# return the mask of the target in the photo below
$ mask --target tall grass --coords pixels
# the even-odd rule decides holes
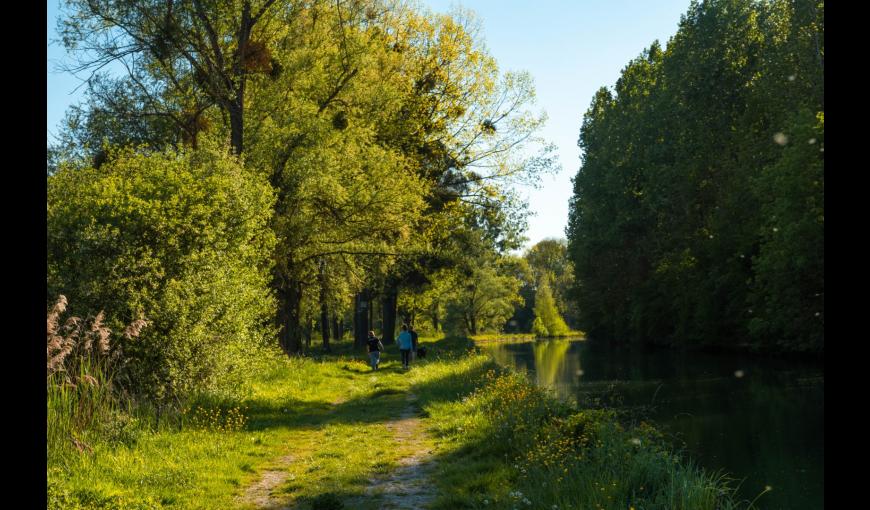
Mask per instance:
[[[93,440],[111,438],[123,432],[129,420],[122,417],[126,415],[123,402],[118,399],[113,388],[113,368],[122,355],[119,348],[112,349],[110,342],[111,331],[104,323],[104,316],[101,311],[90,322],[74,316],[61,321],[68,304],[66,297],[61,295],[49,311],[47,318],[47,438],[49,459],[61,457],[75,450],[81,453],[91,451]],[[135,338],[148,323],[143,318],[130,324],[122,333],[128,338]]]

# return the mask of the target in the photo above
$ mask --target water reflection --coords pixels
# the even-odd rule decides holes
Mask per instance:
[[[724,470],[742,480],[741,496],[751,500],[768,486],[774,488],[756,502],[756,507],[764,509],[816,509],[824,507],[824,368],[817,364],[736,356],[718,356],[662,350],[654,351],[594,345],[583,341],[554,340],[538,342],[492,344],[485,347],[498,363],[527,372],[537,384],[551,388],[561,397],[586,405],[603,403],[638,410],[653,420],[696,460],[710,470]]]

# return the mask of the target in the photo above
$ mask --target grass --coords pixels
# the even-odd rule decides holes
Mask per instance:
[[[49,508],[192,509],[230,508],[252,510],[258,505],[241,497],[269,472],[281,473],[271,490],[273,500],[286,504],[294,501],[300,508],[338,508],[341,501],[355,500],[354,508],[379,509],[379,497],[361,498],[371,478],[392,472],[411,447],[397,443],[385,425],[406,410],[408,393],[418,396],[414,406],[426,430],[421,446],[433,451],[437,466],[433,479],[438,495],[433,508],[604,508],[609,509],[736,508],[725,481],[705,473],[669,452],[652,427],[631,428],[621,424],[615,414],[599,410],[581,411],[559,402],[518,375],[503,371],[464,338],[424,339],[420,342],[428,348],[428,358],[416,361],[409,372],[401,370],[397,347],[388,346],[379,372],[369,370],[364,352],[354,352],[348,342],[333,344],[334,354],[292,359],[276,356],[248,380],[248,397],[237,402],[199,400],[199,411],[189,410],[186,419],[154,431],[138,422],[125,440],[91,440],[93,451],[68,450],[49,457]]]

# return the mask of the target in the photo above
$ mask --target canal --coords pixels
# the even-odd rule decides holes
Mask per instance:
[[[751,501],[764,492],[755,502],[754,508],[769,510],[790,509],[799,510],[824,508],[824,369],[821,363],[742,356],[604,346],[576,339],[486,344],[482,346],[499,363],[527,373],[538,385],[551,388],[560,398],[576,402],[581,406],[607,406],[632,411],[635,416],[651,420],[668,436],[676,447],[710,471],[727,472],[739,486],[739,497]]]

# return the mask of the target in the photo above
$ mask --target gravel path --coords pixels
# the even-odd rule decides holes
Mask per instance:
[[[381,509],[425,509],[435,497],[434,487],[430,480],[435,464],[431,451],[423,439],[425,435],[422,422],[416,415],[414,405],[417,396],[409,394],[407,398],[408,404],[398,418],[386,423],[386,427],[392,434],[396,445],[410,446],[411,454],[400,459],[398,468],[386,476],[371,479],[365,494],[369,497],[380,495],[382,499]],[[356,498],[346,502],[345,508],[355,508]]]

